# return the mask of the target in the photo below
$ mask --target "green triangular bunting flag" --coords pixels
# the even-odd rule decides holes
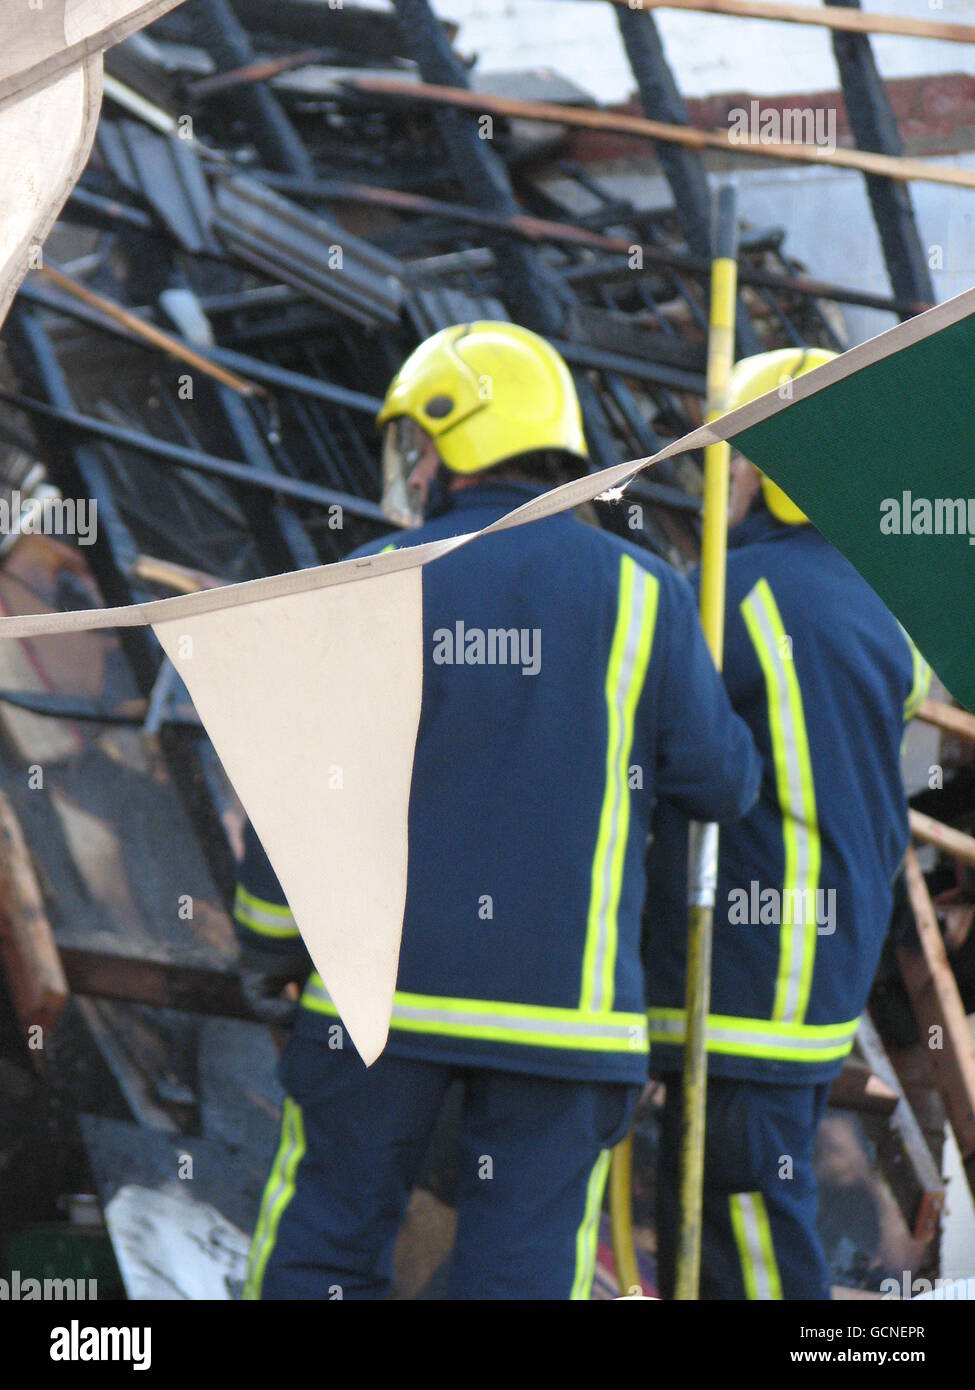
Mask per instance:
[[[815,392],[768,416],[755,425],[729,436],[731,444],[774,480],[849,559],[894,612],[945,685],[958,700],[975,710],[975,318],[968,316],[872,362],[870,348],[882,349],[887,339],[926,322],[927,314],[854,350],[867,361],[859,370],[836,381],[832,369],[852,353],[806,377]],[[818,377],[829,390],[815,389]],[[960,307],[969,294],[950,304]]]

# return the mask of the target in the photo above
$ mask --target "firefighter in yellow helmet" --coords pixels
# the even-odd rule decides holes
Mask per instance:
[[[748,731],[732,712],[705,645],[688,583],[655,557],[567,513],[483,539],[423,570],[424,680],[410,804],[408,885],[399,973],[388,1046],[368,1071],[357,1057],[319,975],[309,974],[283,1068],[286,1101],[282,1141],[254,1234],[246,1293],[255,1298],[383,1297],[391,1290],[393,1245],[445,1092],[456,1081],[463,1095],[456,1196],[458,1223],[447,1293],[455,1298],[588,1298],[595,1270],[601,1206],[611,1147],[627,1130],[647,1067],[645,1004],[639,946],[645,885],[644,854],[654,800],[662,797],[696,818],[726,821],[746,811],[757,792],[758,762]],[[586,448],[579,405],[566,363],[545,340],[511,323],[481,322],[450,327],[419,346],[394,378],[378,418],[383,430],[384,506],[405,527],[391,544],[416,544],[478,530],[585,467]],[[286,903],[253,844],[242,877],[237,918],[249,957],[279,953],[278,978],[288,974],[296,936]]]
[[[575,475],[588,456],[578,398],[566,362],[544,339],[520,326],[504,322],[483,322],[446,328],[422,343],[403,365],[389,387],[377,420],[383,430],[383,508],[390,520],[404,527],[420,526],[429,508],[430,486],[442,469],[456,481],[484,473],[507,461],[508,469],[550,484]]]
[[[760,354],[741,360],[733,370],[729,394],[729,409],[737,408],[773,390],[787,392],[791,381],[835,358],[836,354],[828,349],[814,348],[788,348]],[[731,466],[731,496],[729,525],[733,527],[745,517],[760,490],[764,506],[776,521],[789,526],[802,525],[809,519],[778,485],[761,473],[740,454],[735,454]]]
[[[831,1278],[817,1234],[813,1144],[831,1081],[851,1050],[891,916],[893,880],[909,837],[899,758],[903,730],[926,691],[930,673],[898,623],[869,586],[781,489],[740,456],[734,458],[727,572],[724,678],[733,707],[750,727],[763,760],[761,796],[747,816],[721,833],[714,921],[711,1003],[707,1026],[708,1084],[701,1297],[737,1299],[828,1299]],[[686,912],[686,822],[666,811],[658,820],[650,873],[647,957],[651,1068],[667,1079],[658,1169],[658,1267],[663,1295],[673,1293],[677,1243]],[[790,348],[745,359],[733,369],[730,406],[737,407],[777,389],[836,355],[821,349]]]

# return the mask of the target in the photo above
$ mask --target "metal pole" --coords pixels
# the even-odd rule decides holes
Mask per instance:
[[[710,990],[713,913],[717,877],[718,827],[714,824],[692,826],[686,997],[686,1020],[683,1089],[681,1188],[681,1214],[677,1261],[676,1298],[692,1301],[698,1297],[700,1273],[707,1077],[706,1037]],[[734,356],[737,261],[736,195],[732,186],[719,189],[716,210],[714,263],[712,267],[707,378],[707,419],[713,419],[725,411]],[[701,622],[715,665],[721,669],[724,633],[729,446],[724,441],[706,449],[700,595]]]

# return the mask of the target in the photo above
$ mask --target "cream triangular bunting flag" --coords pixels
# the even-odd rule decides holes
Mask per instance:
[[[301,929],[309,952],[360,1055],[371,1064],[385,1045],[395,986],[407,878],[408,808],[422,685],[422,569],[414,568],[379,577],[372,583],[318,589],[152,624],[163,647],[184,680],[228,776],[246,806]]]
[[[22,279],[40,260],[40,249],[87,160],[96,130],[101,98],[103,50],[175,7],[181,0],[46,0],[36,4],[4,0],[0,7],[0,325]]]

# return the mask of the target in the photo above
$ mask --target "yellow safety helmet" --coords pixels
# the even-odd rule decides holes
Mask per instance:
[[[418,524],[423,516],[408,482],[423,445],[421,431],[433,441],[440,460],[452,472],[468,476],[488,469],[513,456],[541,450],[561,450],[584,460],[588,458],[580,406],[571,374],[562,356],[543,338],[519,325],[502,321],[481,321],[444,328],[420,344],[402,365],[389,387],[376,423],[384,429],[383,467],[384,481],[383,507],[389,517],[403,524]]]
[[[759,354],[740,360],[733,368],[729,389],[729,409],[737,408],[773,390],[836,357],[835,351],[819,348],[788,348]],[[779,521],[789,525],[800,525],[808,522],[808,518],[780,487],[762,473],[761,486],[766,507]]]

